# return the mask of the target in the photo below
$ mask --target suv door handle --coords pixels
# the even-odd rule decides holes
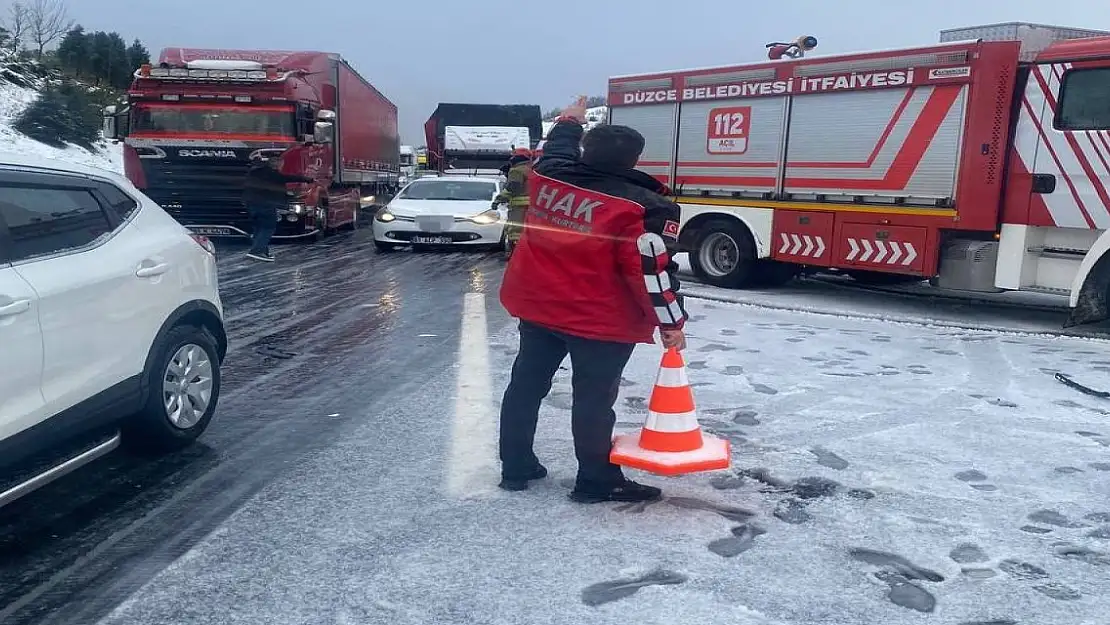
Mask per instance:
[[[26,312],[31,308],[31,300],[27,299],[20,299],[5,305],[0,306],[0,317],[5,317],[12,316]]]
[[[141,266],[136,270],[135,275],[140,278],[155,277],[163,274],[169,269],[169,264],[165,263],[161,263],[151,266]]]

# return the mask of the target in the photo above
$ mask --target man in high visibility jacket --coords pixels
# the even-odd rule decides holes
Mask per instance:
[[[505,202],[509,205],[508,218],[505,229],[506,233],[506,255],[509,256],[519,241],[529,203],[529,199],[527,182],[531,169],[532,162],[530,150],[524,149],[516,149],[509,162],[509,168],[506,174],[508,181],[493,203],[494,207]]]

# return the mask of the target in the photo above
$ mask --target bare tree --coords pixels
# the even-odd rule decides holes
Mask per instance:
[[[2,25],[8,31],[9,37],[6,45],[14,52],[20,50],[29,33],[30,25],[30,12],[27,6],[21,2],[16,1],[9,6],[8,13],[3,19]]]
[[[33,0],[26,6],[29,19],[29,35],[36,48],[36,58],[41,59],[46,48],[66,34],[74,25],[74,21],[69,18],[68,8],[64,0]]]

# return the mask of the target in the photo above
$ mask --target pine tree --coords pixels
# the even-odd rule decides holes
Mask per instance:
[[[109,32],[108,36],[109,63],[107,79],[108,84],[118,89],[126,89],[131,81],[133,70],[128,57],[128,47],[124,39],[117,32]]]
[[[15,119],[14,128],[27,136],[47,144],[61,147],[68,143],[90,147],[98,139],[100,127],[100,114],[84,89],[79,86],[68,82],[48,87],[42,91],[39,98],[28,107]]]
[[[60,42],[56,51],[57,58],[62,68],[71,72],[74,77],[81,78],[90,74],[90,36],[86,34],[82,26],[78,25],[67,33]]]
[[[98,86],[108,81],[112,61],[111,40],[107,32],[97,31],[89,35],[89,65],[90,73]]]
[[[151,61],[150,53],[140,40],[136,38],[127,50],[127,54],[130,64],[131,69],[134,70],[145,64],[149,64]]]

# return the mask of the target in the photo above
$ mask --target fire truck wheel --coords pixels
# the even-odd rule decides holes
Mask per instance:
[[[756,284],[757,266],[754,242],[746,227],[738,221],[726,220],[714,220],[701,227],[697,240],[689,256],[691,266],[698,279],[710,285],[725,288],[745,288]]]

